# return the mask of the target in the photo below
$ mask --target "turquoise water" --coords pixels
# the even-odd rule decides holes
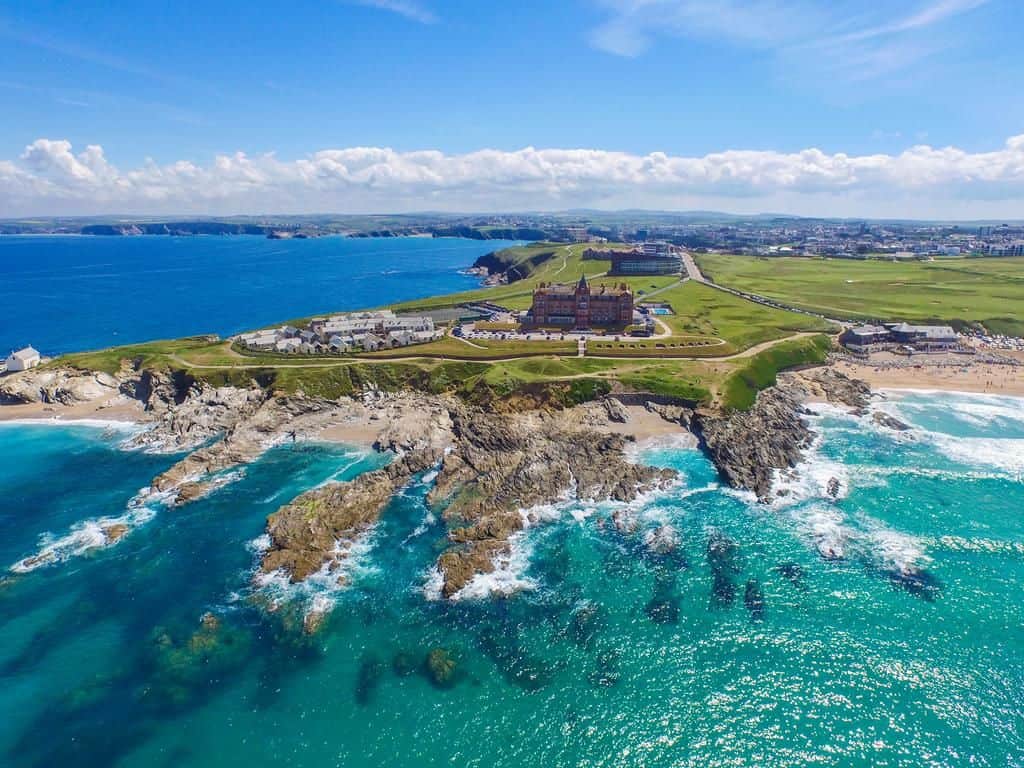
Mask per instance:
[[[649,448],[641,459],[681,470],[681,486],[635,505],[642,526],[636,535],[619,534],[607,519],[612,508],[567,503],[525,533],[506,568],[474,589],[519,587],[512,595],[445,603],[430,599],[431,564],[443,545],[443,529],[423,503],[430,476],[412,484],[386,511],[379,526],[358,547],[346,589],[289,590],[251,581],[265,516],[302,489],[377,466],[381,460],[343,447],[299,445],[274,449],[233,483],[185,509],[153,508],[121,543],[100,552],[58,548],[64,560],[6,580],[0,590],[0,764],[14,766],[347,766],[1015,766],[1024,763],[1024,627],[1020,585],[1024,582],[1024,401],[1006,397],[905,394],[880,406],[916,426],[901,436],[831,409],[813,419],[821,439],[778,503],[766,508],[719,486],[713,469],[699,452],[671,445]],[[88,530],[87,520],[123,515],[140,486],[175,459],[119,450],[122,435],[95,428],[0,426],[0,560],[8,564]],[[658,557],[643,545],[643,533],[665,522],[679,531],[680,549]],[[445,648],[456,663],[453,677],[440,687],[421,671],[427,652]],[[334,605],[321,632],[309,638],[300,629],[304,610]],[[841,481],[838,501],[827,498],[832,477]],[[201,616],[216,616],[216,629],[202,629]]]
[[[331,237],[279,241],[255,236],[209,237],[172,237],[0,236],[0,303],[5,315],[0,327],[0,352],[31,343],[46,355],[204,333],[230,334],[320,312],[351,310],[474,288],[479,279],[458,273],[482,255],[515,243],[444,238],[355,238]]]

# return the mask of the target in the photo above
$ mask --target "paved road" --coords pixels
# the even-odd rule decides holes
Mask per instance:
[[[703,283],[708,283],[707,279],[702,274],[692,256],[689,252],[685,251],[683,253],[683,262],[687,273],[687,277],[692,280]]]

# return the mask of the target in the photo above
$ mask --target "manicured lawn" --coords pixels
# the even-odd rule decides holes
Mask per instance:
[[[724,338],[731,346],[733,351],[739,351],[764,342],[788,336],[798,332],[828,332],[834,329],[831,324],[816,318],[760,305],[700,283],[690,281],[660,293],[656,299],[670,303],[675,314],[660,317],[676,335]]]
[[[961,324],[980,322],[993,331],[1024,335],[1024,258],[994,258],[946,259],[933,262],[901,262],[798,258],[793,257],[767,258],[714,254],[696,256],[701,268],[709,278],[723,285],[769,297],[791,305],[843,318],[872,320],[925,322],[930,321]]]

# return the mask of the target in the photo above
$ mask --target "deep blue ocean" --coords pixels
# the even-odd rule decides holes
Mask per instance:
[[[31,344],[47,355],[204,333],[231,334],[285,320],[329,311],[354,309],[475,288],[479,279],[458,273],[483,254],[514,244],[507,241],[477,241],[462,239],[398,238],[369,239],[334,237],[293,240],[271,240],[258,236],[132,237],[44,236],[0,236],[0,351]]]
[[[1024,398],[894,391],[872,405],[913,425],[901,434],[831,407],[810,418],[818,439],[802,465],[780,481],[787,494],[768,507],[722,486],[704,455],[680,442],[642,446],[635,459],[679,470],[678,486],[632,504],[639,531],[621,534],[610,519],[617,507],[570,500],[540,511],[496,574],[475,580],[455,602],[438,601],[433,563],[446,544],[443,524],[425,502],[430,472],[402,491],[355,550],[345,587],[315,580],[299,588],[275,578],[255,578],[266,517],[303,490],[378,467],[386,458],[344,445],[294,444],[273,449],[210,496],[179,509],[132,501],[151,479],[179,458],[123,449],[127,426],[5,423],[0,433],[0,766],[15,768],[441,767],[532,768],[573,767],[715,768],[1024,766]],[[309,295],[315,307],[288,297],[290,315],[432,292],[432,288],[388,280],[391,257],[360,251],[366,281],[384,288],[354,298],[341,268],[336,293]],[[229,294],[234,276],[193,257],[222,289],[199,292],[240,308],[224,315],[222,332],[280,318],[251,316],[232,327],[228,317],[255,310]],[[207,330],[154,306],[172,327],[150,322],[141,338]],[[645,544],[645,536],[663,524],[677,530],[679,549],[659,556]],[[430,248],[415,241],[312,241],[320,248]],[[442,649],[456,665],[444,686],[425,673],[427,654]],[[187,248],[265,249],[279,242],[191,239]],[[159,240],[75,240],[67,241],[98,248],[179,247]],[[311,637],[301,627],[309,610],[328,610],[326,624]],[[130,533],[107,548],[97,531],[117,522]],[[468,259],[449,254],[445,281]]]

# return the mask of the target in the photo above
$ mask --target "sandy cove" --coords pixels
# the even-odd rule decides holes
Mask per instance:
[[[933,390],[1024,397],[1024,363],[1018,362],[1015,356],[1006,356],[1014,363],[979,362],[961,358],[954,359],[944,356],[939,359],[909,360],[891,355],[884,358],[880,356],[869,364],[840,359],[832,364],[836,370],[848,376],[865,381],[873,390],[890,389]]]

